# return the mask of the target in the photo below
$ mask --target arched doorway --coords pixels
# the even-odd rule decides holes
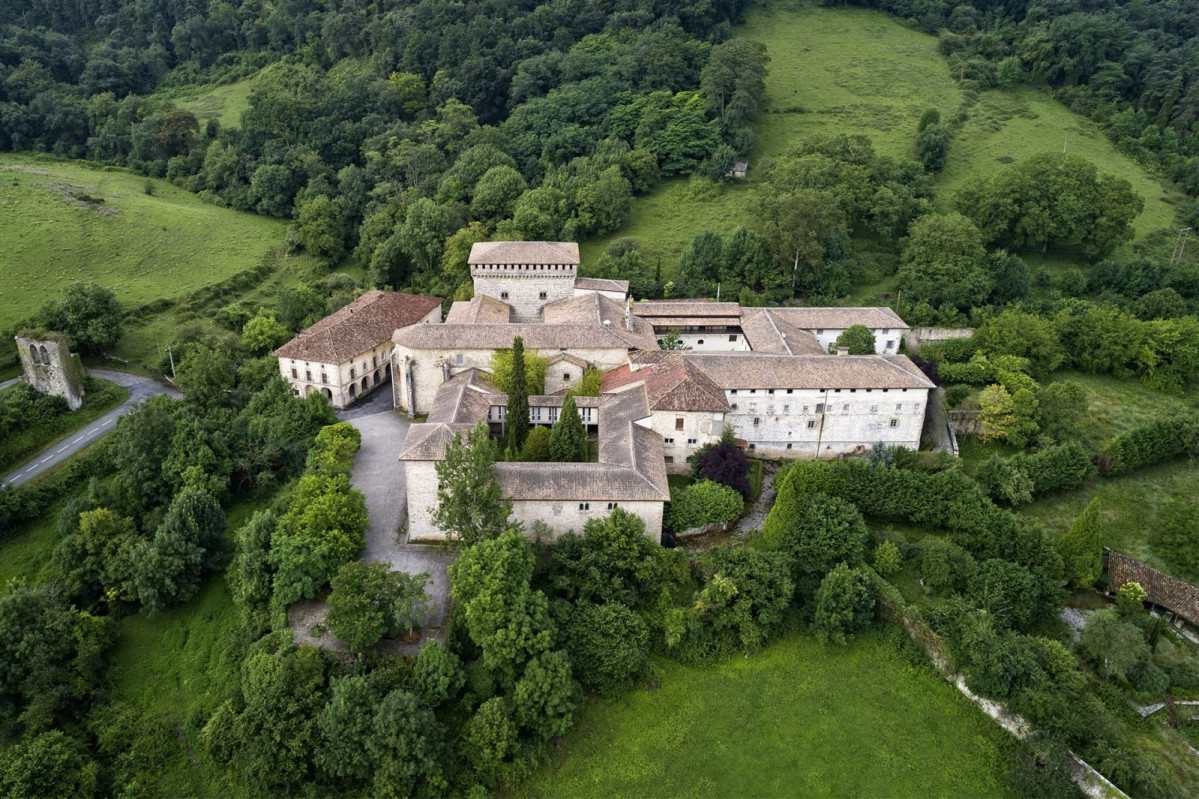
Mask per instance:
[[[41,363],[49,365],[50,361],[49,355],[45,346],[41,345],[39,348],[41,357]]]
[[[37,364],[41,364],[41,358],[38,351],[36,345],[30,344],[29,347],[30,355],[32,363]]]
[[[304,388],[304,396],[308,396],[317,390],[315,386],[309,385]]]
[[[357,385],[356,383],[351,383],[349,386],[349,394],[351,398],[356,398],[358,394]]]
[[[332,402],[332,394],[329,388],[321,388],[321,392],[328,401]]]
[[[365,394],[368,390],[370,385],[368,377],[364,377],[361,381],[361,391]]]

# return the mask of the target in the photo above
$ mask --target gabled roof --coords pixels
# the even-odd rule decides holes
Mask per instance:
[[[776,317],[795,327],[808,330],[825,329],[843,329],[859,324],[874,329],[908,329],[908,325],[890,308],[880,306],[814,307],[803,307],[788,306],[767,309]],[[753,308],[743,309],[747,314],[761,309]]]
[[[669,318],[684,317],[725,317],[740,318],[742,311],[738,302],[714,302],[700,299],[639,301],[634,304],[634,313],[642,317],[664,321]]]
[[[629,289],[629,281],[625,280],[601,278],[577,277],[574,286],[577,290],[605,291],[618,292],[627,294]]]
[[[446,324],[505,323],[511,320],[512,307],[498,300],[484,295],[476,297],[468,301],[457,301],[452,304],[450,310],[445,319]]]
[[[821,389],[927,389],[935,386],[905,355],[862,355],[800,355],[796,356],[738,352],[714,352],[710,353],[685,353],[684,357],[700,369],[722,389]],[[633,356],[634,363],[640,360],[639,353]]]
[[[797,328],[789,324],[771,309],[755,309],[747,312],[741,319],[740,326],[752,352],[784,354],[826,354],[816,338],[810,331]]]
[[[274,356],[332,364],[343,363],[388,341],[397,329],[413,326],[441,304],[441,298],[373,290],[364,293],[346,306],[310,326],[274,352]]]
[[[686,359],[682,353],[672,352],[655,363],[633,371],[631,365],[625,365],[607,372],[603,375],[602,392],[618,391],[625,387],[643,381],[650,410],[728,412],[729,405],[722,389],[697,367]]]
[[[551,242],[547,241],[517,242],[494,241],[474,243],[468,261],[468,265],[489,265],[493,264],[514,265],[576,265],[580,263],[578,244],[574,242]]]

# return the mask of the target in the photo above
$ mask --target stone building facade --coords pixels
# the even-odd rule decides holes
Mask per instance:
[[[322,393],[336,409],[347,408],[389,380],[393,333],[408,326],[434,324],[441,321],[441,298],[369,290],[340,310],[309,327],[274,352],[278,360],[281,375],[291,384],[296,395],[303,396],[316,392]]]
[[[484,296],[503,302],[512,309],[513,321],[527,323],[541,321],[543,306],[573,297],[579,263],[578,244],[573,242],[480,242],[473,245],[468,261],[476,296]]]
[[[39,336],[19,335],[15,337],[25,379],[31,387],[43,394],[62,397],[72,411],[79,409],[84,401],[84,371],[77,355],[71,353],[64,337],[56,334],[43,334]]]

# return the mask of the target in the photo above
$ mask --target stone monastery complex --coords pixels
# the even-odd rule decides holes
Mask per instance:
[[[578,277],[578,245],[570,242],[488,242],[474,245],[469,259],[475,298],[454,302],[443,321],[440,299],[372,290],[275,351],[282,373],[298,395],[321,391],[337,409],[347,407],[379,385],[390,382],[394,407],[425,421],[414,423],[396,453],[404,466],[409,537],[414,539],[443,537],[431,521],[437,490],[435,466],[454,437],[484,421],[500,433],[508,399],[487,379],[493,352],[512,347],[515,337],[549,361],[543,395],[529,398],[532,425],[553,425],[569,390],[591,366],[603,372],[600,397],[575,397],[580,417],[598,441],[598,460],[584,463],[496,463],[501,486],[513,502],[513,515],[527,526],[541,520],[557,534],[581,529],[585,521],[619,506],[644,518],[648,536],[661,536],[664,503],[670,500],[667,473],[687,472],[693,453],[731,427],[752,457],[830,457],[862,451],[877,442],[917,449],[932,382],[898,349],[907,325],[889,308],[744,308],[737,303],[694,300],[632,301],[626,281]],[[839,335],[853,325],[865,325],[874,334],[876,355],[852,355],[830,350]],[[658,343],[674,330],[683,350],[662,350]]]

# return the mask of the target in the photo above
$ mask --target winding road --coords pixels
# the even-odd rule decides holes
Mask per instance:
[[[110,381],[129,389],[129,396],[125,402],[96,420],[55,443],[26,463],[18,467],[3,478],[1,486],[19,486],[36,478],[56,466],[113,429],[118,419],[133,409],[136,404],[156,395],[165,394],[179,398],[183,394],[176,389],[153,379],[128,373],[98,369],[89,369],[89,375]],[[17,381],[13,380],[0,385],[0,389]]]

